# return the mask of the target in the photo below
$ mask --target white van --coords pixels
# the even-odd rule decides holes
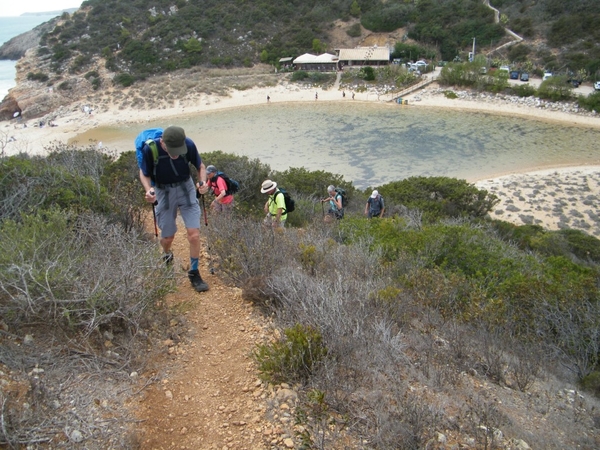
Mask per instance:
[[[545,72],[543,76],[543,81],[545,81],[549,78],[552,77],[553,74],[550,72]]]

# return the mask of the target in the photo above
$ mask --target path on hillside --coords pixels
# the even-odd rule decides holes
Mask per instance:
[[[178,291],[167,296],[168,306],[182,318],[171,322],[171,333],[164,338],[162,357],[154,363],[154,374],[145,374],[158,380],[133,401],[132,408],[141,423],[136,433],[140,449],[240,449],[293,448],[292,432],[285,425],[294,423],[284,414],[272,413],[272,407],[279,408],[276,398],[277,388],[265,386],[258,378],[258,372],[251,356],[256,344],[263,341],[269,332],[268,321],[257,312],[253,305],[242,299],[241,290],[224,284],[217,274],[209,275],[206,252],[202,257],[201,274],[210,287],[207,293],[197,293],[191,287],[185,271],[188,261],[188,243],[180,230],[174,242],[175,266],[177,271]]]
[[[505,31],[514,38],[514,40],[504,44],[494,49],[490,50],[487,54],[488,56],[497,51],[523,41],[523,38],[515,33],[511,30],[505,27],[504,28]],[[499,10],[490,5],[490,0],[483,0],[483,4],[494,11],[494,19],[495,23],[500,23],[500,14]]]

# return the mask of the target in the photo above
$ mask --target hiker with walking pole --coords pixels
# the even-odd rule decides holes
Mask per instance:
[[[209,287],[203,280],[199,272],[200,236],[199,228],[202,215],[196,193],[203,195],[209,190],[206,181],[206,170],[194,142],[185,135],[185,131],[181,127],[171,126],[164,130],[161,136],[146,141],[141,149],[139,178],[145,190],[145,200],[152,204],[158,227],[161,231],[160,244],[163,250],[163,259],[167,265],[172,264],[173,256],[171,249],[177,228],[176,222],[177,212],[180,213],[186,228],[190,251],[190,266],[188,277],[194,289],[199,292],[207,291]],[[192,164],[197,171],[198,182],[194,185],[189,164]]]
[[[335,186],[331,185],[327,188],[329,197],[321,200],[322,203],[329,202],[329,208],[326,215],[324,217],[324,222],[330,223],[336,220],[341,220],[344,216],[344,210],[343,205],[342,194],[336,190]]]
[[[211,211],[222,213],[231,213],[234,203],[234,197],[227,183],[229,179],[224,173],[218,171],[214,165],[209,165],[206,169],[208,186],[212,191],[215,197],[215,199],[211,202],[210,207]]]

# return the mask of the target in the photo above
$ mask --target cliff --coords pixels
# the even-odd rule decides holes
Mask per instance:
[[[58,18],[53,19],[40,25],[31,30],[15,37],[4,43],[0,48],[0,60],[18,60],[25,55],[26,51],[39,45],[40,37],[45,33],[52,30],[57,22]]]

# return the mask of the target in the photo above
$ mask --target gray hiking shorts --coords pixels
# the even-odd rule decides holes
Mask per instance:
[[[157,185],[155,190],[158,204],[156,207],[156,212],[157,224],[161,231],[161,238],[170,237],[174,236],[177,230],[176,220],[178,209],[184,222],[186,228],[200,228],[201,212],[199,204],[196,195],[196,190],[192,179],[191,178],[181,183],[162,185]]]

